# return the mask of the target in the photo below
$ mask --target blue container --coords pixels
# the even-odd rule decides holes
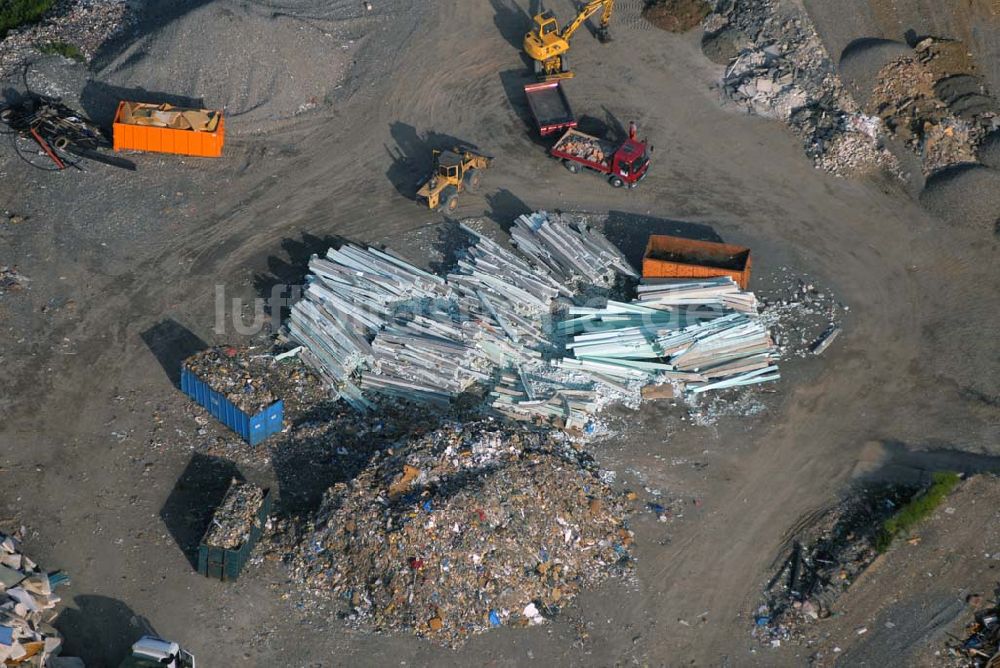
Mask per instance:
[[[249,416],[233,404],[222,394],[211,389],[207,384],[186,368],[182,367],[181,374],[181,389],[216,418],[238,434],[251,445],[255,446],[273,434],[281,431],[283,427],[283,401],[279,400],[253,416]]]

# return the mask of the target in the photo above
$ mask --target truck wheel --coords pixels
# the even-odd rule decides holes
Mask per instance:
[[[579,164],[567,159],[562,161],[566,169],[573,174],[577,174],[580,170]]]
[[[612,186],[616,188],[620,188],[624,185],[624,181],[617,175],[614,175],[610,177],[609,181]]]

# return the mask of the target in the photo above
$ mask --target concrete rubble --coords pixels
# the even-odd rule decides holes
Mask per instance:
[[[797,5],[776,0],[717,0],[714,11],[704,22],[707,39],[724,35],[739,35],[734,41],[733,53],[722,78],[722,89],[727,98],[754,114],[783,121],[801,138],[806,152],[818,167],[835,174],[846,175],[881,168],[897,170],[896,160],[881,144],[879,119],[864,114],[845,89],[808,15]]]
[[[15,536],[0,534],[0,661],[4,665],[44,668],[54,664],[61,649],[62,638],[52,624],[56,614],[53,610],[62,599],[52,591],[56,587],[69,582],[68,576],[57,571],[47,573],[21,551],[19,539]]]
[[[632,534],[626,523],[626,496],[612,491],[600,478],[594,461],[565,442],[541,432],[512,430],[493,420],[448,425],[377,454],[359,475],[330,489],[313,522],[307,526],[289,556],[293,578],[305,591],[304,607],[311,608],[331,599],[339,613],[353,623],[382,632],[408,631],[452,646],[493,627],[539,625],[574,598],[579,590],[630,570]]]
[[[1000,126],[1000,108],[975,70],[962,43],[927,37],[917,44],[912,55],[900,57],[885,65],[878,73],[868,110],[881,119],[890,133],[921,158],[923,171],[927,175],[954,165],[976,163],[978,146],[986,135]]]
[[[214,513],[209,527],[202,541],[209,546],[227,549],[237,549],[246,543],[250,536],[251,530],[258,519],[258,515],[264,500],[264,489],[251,483],[240,481],[234,478],[222,502]]]
[[[640,386],[672,381],[691,394],[778,379],[775,350],[757,315],[757,301],[728,278],[697,280],[654,280],[639,286],[637,299],[630,303],[609,301],[606,294],[621,281],[639,277],[618,250],[588,225],[540,212],[518,218],[510,234],[519,254],[462,225],[472,242],[458,257],[455,269],[443,279],[419,269],[387,251],[346,245],[310,260],[311,277],[303,299],[292,307],[288,334],[307,348],[302,357],[354,407],[368,411],[380,395],[443,405],[478,386],[489,392],[491,407],[507,417],[556,423],[567,429],[586,429],[589,417],[614,400],[638,406]]]

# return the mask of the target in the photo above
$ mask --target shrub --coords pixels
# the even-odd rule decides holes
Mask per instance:
[[[0,5],[0,39],[6,36],[8,30],[38,21],[53,5],[56,0],[1,0]]]
[[[86,59],[81,50],[75,45],[60,41],[56,41],[45,44],[39,45],[38,48],[43,54],[50,55],[60,55],[69,59],[84,62]]]
[[[908,531],[930,515],[960,482],[960,476],[954,472],[935,472],[933,476],[933,481],[929,488],[912,499],[893,515],[885,520],[876,539],[876,549],[881,553],[885,552],[897,536]]]

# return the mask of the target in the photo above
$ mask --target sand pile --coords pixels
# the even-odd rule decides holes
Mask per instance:
[[[144,101],[175,101],[179,98],[198,102],[197,106],[224,109],[228,115],[227,132],[250,132],[324,104],[346,74],[351,58],[351,40],[339,18],[365,11],[361,3],[322,3],[317,0],[283,13],[271,8],[227,0],[217,0],[180,13],[170,20],[158,21],[154,30],[131,42],[99,71],[98,78],[122,98],[132,91]]]
[[[316,517],[314,529],[307,532],[292,556],[293,577],[318,597],[336,597],[346,618],[381,631],[401,630],[427,636],[446,644],[458,644],[470,635],[498,626],[540,624],[582,589],[628,567],[631,535],[625,524],[623,499],[602,482],[588,457],[546,436],[485,422],[451,425],[413,440],[374,459],[354,480],[331,487]]]

